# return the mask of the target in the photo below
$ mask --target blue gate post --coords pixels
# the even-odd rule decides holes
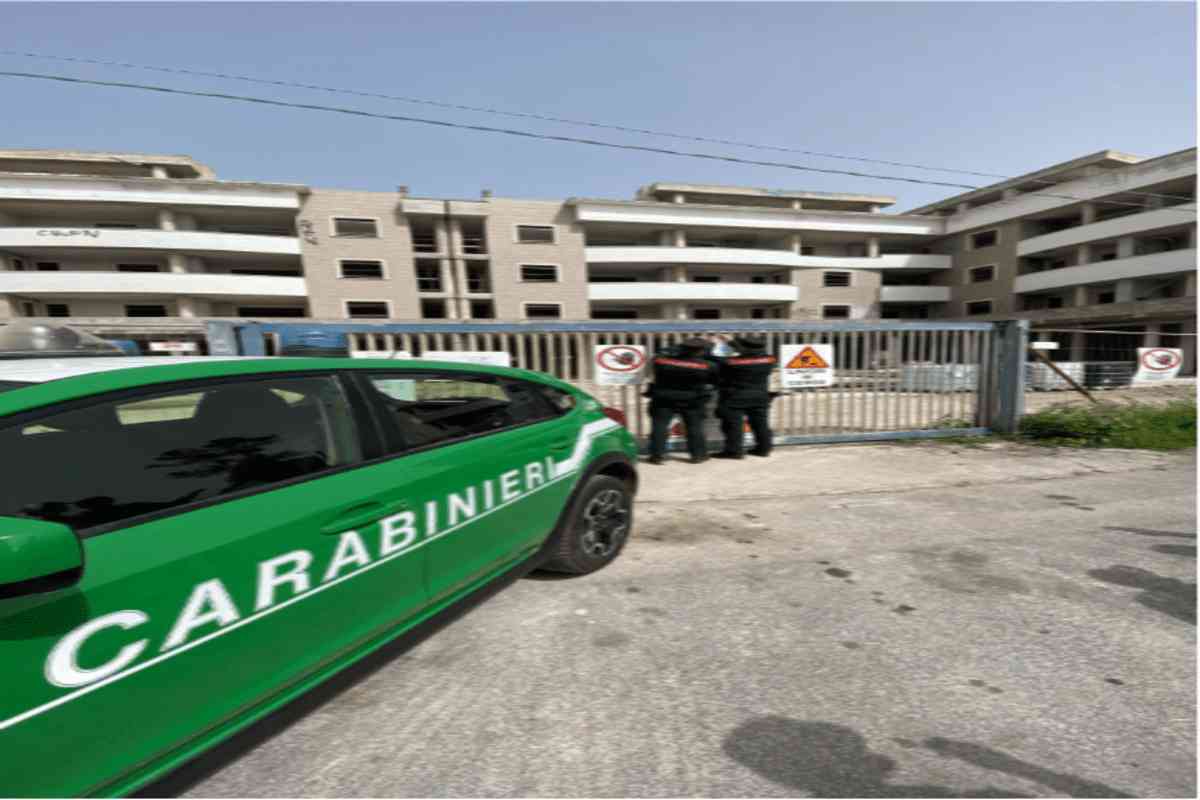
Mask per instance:
[[[1030,325],[1028,320],[998,322],[995,337],[995,362],[997,379],[995,389],[994,413],[989,428],[998,433],[1014,433],[1018,430],[1025,406],[1025,363]]]

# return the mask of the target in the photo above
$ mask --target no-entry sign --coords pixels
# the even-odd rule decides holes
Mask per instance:
[[[644,346],[636,345],[596,345],[594,351],[594,359],[597,385],[633,385],[642,383],[646,361],[646,351]]]
[[[1180,348],[1139,348],[1137,371],[1132,379],[1134,383],[1144,382],[1148,383],[1176,378],[1183,363],[1183,352]]]

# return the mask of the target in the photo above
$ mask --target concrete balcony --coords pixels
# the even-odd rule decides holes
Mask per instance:
[[[594,222],[644,224],[660,227],[721,227],[767,229],[786,231],[820,231],[862,234],[904,234],[926,236],[944,234],[946,222],[940,217],[893,215],[864,212],[810,211],[745,206],[662,203],[657,202],[572,199],[567,203],[575,208],[576,218],[581,223]]]
[[[951,295],[951,287],[943,286],[881,286],[880,291],[880,303],[909,303],[949,302]]]
[[[802,256],[787,250],[776,250],[741,248],[680,247],[659,246],[594,246],[585,248],[585,258],[589,264],[695,264],[762,267],[869,269],[917,269],[938,270],[951,268],[951,257],[946,255],[906,254],[894,254],[875,257]]]
[[[1196,176],[1196,159],[1194,149],[1149,160],[1091,177],[1083,177],[1043,188],[1039,191],[980,206],[945,219],[944,233],[952,234],[1079,203],[1145,189],[1160,183]],[[1188,221],[1187,215],[1176,213],[1175,217],[1184,222]]]
[[[1095,241],[1107,240],[1172,226],[1176,226],[1189,220],[1182,212],[1190,211],[1194,213],[1197,207],[1195,202],[1144,212],[1067,229],[1022,240],[1017,244],[1017,256],[1024,256]]]
[[[1018,276],[1013,283],[1015,293],[1038,292],[1072,286],[1105,283],[1125,279],[1131,279],[1190,272],[1197,269],[1197,252],[1195,248],[1190,248],[1100,262],[1039,272]]]
[[[41,201],[71,201],[91,203],[136,203],[166,206],[217,206],[251,208],[299,209],[302,186],[296,185],[200,180],[170,180],[145,178],[90,177],[22,174],[6,176],[0,183],[0,200]]]
[[[792,302],[798,300],[798,287],[780,284],[685,282],[622,282],[618,283],[598,283],[588,284],[589,301],[663,302],[686,301],[704,301],[737,303]]]
[[[41,248],[68,249],[152,250],[182,252],[200,255],[237,253],[300,256],[300,242],[297,237],[198,231],[148,229],[108,229],[52,227],[1,227],[0,232],[0,249],[24,250]]]
[[[306,281],[301,277],[287,277],[194,273],[135,273],[96,271],[76,271],[32,272],[0,271],[0,294],[14,294],[38,296],[65,296],[118,295],[218,297],[229,298],[251,297],[264,298],[303,298],[307,296]]]

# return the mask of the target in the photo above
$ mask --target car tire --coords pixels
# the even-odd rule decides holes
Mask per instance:
[[[633,524],[633,496],[628,485],[620,479],[605,475],[597,475],[590,478],[578,494],[569,513],[548,548],[547,560],[540,566],[545,570],[573,574],[587,574],[602,568],[616,558],[628,539]]]

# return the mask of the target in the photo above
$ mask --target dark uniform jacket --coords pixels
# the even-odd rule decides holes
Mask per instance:
[[[768,405],[773,396],[768,388],[771,375],[777,366],[777,359],[762,349],[747,349],[734,356],[720,359],[720,387],[719,404],[731,408],[751,408]]]
[[[683,356],[668,352],[653,357],[654,382],[648,393],[652,401],[675,406],[685,406],[703,404],[711,395],[711,385],[717,384],[718,374],[716,365],[710,360],[701,356]]]

